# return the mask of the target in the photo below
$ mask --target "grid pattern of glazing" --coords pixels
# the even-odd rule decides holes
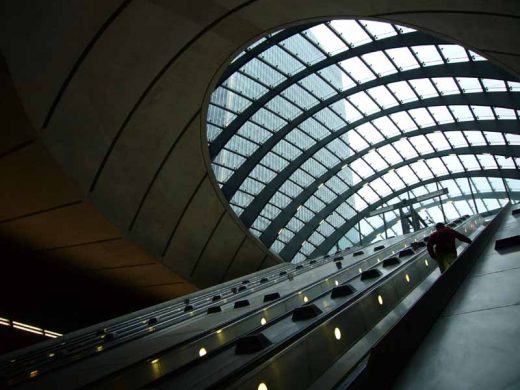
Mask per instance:
[[[265,37],[244,51],[234,62],[236,70],[225,78],[213,94],[208,111],[208,141],[216,178],[234,210],[255,235],[286,260],[299,261],[309,256],[354,245],[363,237],[375,239],[374,234],[384,223],[381,216],[368,218],[369,210],[445,187],[450,189],[450,196],[467,196],[441,208],[432,199],[419,204],[423,217],[434,221],[442,219],[442,211],[448,219],[466,213],[483,212],[498,205],[494,198],[479,196],[491,192],[501,199],[513,198],[518,185],[514,175],[505,175],[518,169],[518,146],[520,142],[518,116],[520,83],[470,50],[404,27],[373,21],[338,20],[317,25],[301,27],[300,31],[281,32]],[[389,234],[399,234],[399,224],[389,224]],[[397,213],[386,213],[387,221],[397,218]]]

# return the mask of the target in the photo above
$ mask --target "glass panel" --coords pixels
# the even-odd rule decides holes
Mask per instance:
[[[282,74],[266,64],[255,58],[253,58],[243,66],[240,70],[252,78],[256,80],[262,80],[262,82],[272,87],[276,85],[286,79]]]
[[[467,147],[468,145],[464,136],[462,132],[458,131],[448,131],[444,133],[453,147]]]
[[[403,131],[408,131],[417,129],[417,127],[413,121],[410,117],[407,112],[399,112],[397,113],[391,114],[390,116],[396,125]]]
[[[462,89],[463,92],[472,93],[478,92],[482,92],[483,91],[478,79],[474,78],[462,78],[458,77],[456,79]]]
[[[375,52],[366,54],[362,56],[363,60],[367,63],[378,76],[384,76],[390,74],[396,73],[397,70],[384,53],[379,51],[380,52]]]
[[[437,123],[441,124],[444,123],[449,123],[453,122],[453,118],[451,114],[451,113],[446,106],[431,106],[433,107],[429,107],[429,110],[435,119]]]
[[[271,46],[270,48],[262,53],[258,56],[281,72],[285,73],[290,75],[296,73],[303,68],[302,63],[286,53],[283,49],[277,46]]]
[[[404,81],[397,82],[388,84],[388,87],[397,98],[403,103],[405,102],[417,100],[417,96],[408,84],[408,83]]]
[[[474,114],[477,119],[495,119],[495,117],[491,107],[481,106],[470,106]]]
[[[431,153],[435,151],[433,149],[429,143],[426,137],[421,135],[422,136],[418,136],[412,137],[409,140],[414,147],[415,147],[420,154],[422,154]]]
[[[330,55],[336,54],[340,52],[344,51],[348,49],[338,37],[324,24],[320,24],[306,31],[309,32],[308,37],[321,47]]]
[[[453,114],[454,117],[459,121],[464,121],[473,120],[474,118],[471,111],[468,106],[449,106],[450,110]]]
[[[373,144],[381,141],[384,139],[377,129],[370,123],[366,123],[357,127],[356,126],[356,131],[360,134],[371,144]]]
[[[376,78],[374,74],[358,57],[354,57],[343,61],[338,64],[353,78],[353,79],[359,83],[367,82]]]
[[[418,62],[415,59],[413,55],[407,47],[391,49],[385,51],[399,68],[401,70],[406,70],[416,68],[420,66]]]
[[[418,109],[413,109],[408,111],[411,116],[420,128],[430,127],[431,126],[435,125],[435,123],[433,119],[429,113],[425,108],[416,108]]]
[[[378,149],[378,150],[385,159],[387,161],[392,165],[394,165],[403,160],[392,145],[387,145]]]
[[[389,91],[385,86],[380,86],[367,90],[367,92],[383,109],[394,106],[398,105],[399,103],[392,95]]]
[[[299,35],[294,35],[281,42],[280,45],[293,54],[299,59],[306,64],[310,65],[315,63],[324,59],[325,57],[321,52],[305,39],[301,35],[297,34]]]
[[[365,20],[361,22],[369,32],[376,40],[385,38],[396,35],[397,33],[390,23],[382,22],[378,22]]]
[[[482,83],[488,92],[489,91],[507,91],[507,89],[504,81],[502,80],[488,79],[482,79]]]
[[[439,45],[442,55],[446,58],[446,62],[466,62],[469,60],[466,53],[466,50],[460,46],[456,45]]]
[[[425,98],[438,96],[438,94],[435,89],[430,80],[428,79],[419,79],[415,80],[410,80],[410,83],[420,98]]]
[[[401,132],[396,126],[388,117],[384,116],[385,117],[378,118],[372,121],[371,123],[380,130],[383,135],[388,138],[396,135],[401,134]]]
[[[459,89],[453,78],[449,77],[445,77],[441,78],[433,78],[432,80],[435,85],[441,94],[441,95],[445,95],[456,94],[460,93]]]
[[[380,109],[366,93],[362,91],[348,97],[348,100],[359,110],[365,115],[369,115],[375,112],[380,111]]]
[[[431,45],[424,45],[422,46],[413,46],[412,49],[419,59],[423,65],[434,65],[444,63],[435,46]]]
[[[368,35],[360,26],[356,21],[352,20],[331,20],[331,26],[340,33],[345,40],[353,47],[362,45],[372,41]]]

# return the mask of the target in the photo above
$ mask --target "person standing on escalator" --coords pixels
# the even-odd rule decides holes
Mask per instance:
[[[437,261],[437,262],[442,273],[454,262],[457,257],[457,252],[455,244],[455,239],[468,243],[472,243],[471,239],[455,230],[448,227],[443,223],[438,223],[435,225],[436,231],[431,234],[428,240],[427,247],[429,253],[432,258]]]

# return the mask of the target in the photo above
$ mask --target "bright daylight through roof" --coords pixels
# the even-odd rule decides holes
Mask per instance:
[[[520,194],[520,182],[512,178],[519,165],[520,145],[519,127],[520,85],[516,78],[471,50],[410,28],[368,20],[335,20],[327,22],[296,26],[270,34],[251,45],[232,61],[212,95],[207,118],[207,136],[214,174],[226,198],[243,223],[269,248],[287,261],[299,262],[309,257],[328,253],[402,233],[398,209],[370,217],[376,209],[444,189],[449,193],[413,205],[424,223],[453,219],[465,214],[487,213],[501,207],[508,200],[517,201]]]

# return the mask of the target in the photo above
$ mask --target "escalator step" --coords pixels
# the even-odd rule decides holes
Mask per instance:
[[[398,265],[400,262],[400,260],[396,257],[391,257],[384,260],[383,261],[383,267],[389,267]]]
[[[235,309],[245,307],[250,305],[250,304],[249,300],[239,300],[234,303],[234,307]]]
[[[345,297],[350,295],[354,293],[354,288],[349,285],[342,285],[336,287],[332,289],[331,294],[331,298],[333,299],[341,297]]]
[[[371,269],[361,273],[361,280],[363,281],[372,279],[377,278],[381,276],[381,272],[376,269]]]
[[[411,248],[405,248],[399,252],[399,258],[413,255],[415,253],[413,249]]]
[[[249,335],[239,338],[237,342],[235,349],[235,353],[238,355],[255,353],[263,349],[272,344],[270,340],[262,333],[255,334]]]
[[[322,311],[314,304],[307,304],[309,305],[304,305],[293,310],[292,321],[298,321],[307,320],[313,318],[322,313]]]
[[[272,301],[280,298],[280,294],[277,292],[274,293],[266,294],[263,301],[266,302]]]
[[[221,307],[219,306],[212,306],[207,309],[207,314],[217,313],[222,311]]]
[[[515,247],[516,246],[520,246],[520,235],[515,235],[517,236],[513,236],[497,240],[496,239],[495,246],[495,250],[499,250],[507,248]]]

